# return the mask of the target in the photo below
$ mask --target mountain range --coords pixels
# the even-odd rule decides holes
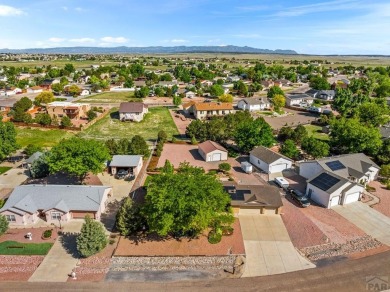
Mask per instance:
[[[241,53],[264,54],[277,54],[294,55],[299,54],[293,50],[289,50],[275,49],[277,50],[262,49],[245,46],[238,46],[228,45],[226,46],[174,46],[168,47],[160,46],[138,47],[128,47],[124,46],[114,47],[65,47],[43,48],[17,49],[0,49],[0,53],[11,53],[18,54],[22,53],[37,54],[120,54],[150,54],[154,53],[161,54],[194,53]]]

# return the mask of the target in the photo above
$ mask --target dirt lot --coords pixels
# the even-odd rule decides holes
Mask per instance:
[[[297,126],[300,124],[308,124],[315,120],[320,116],[317,114],[306,112],[297,111],[289,109],[283,109],[289,114],[284,116],[278,117],[272,117],[268,116],[264,117],[265,121],[274,129],[279,129],[287,124],[289,126]]]
[[[157,167],[162,167],[167,159],[173,164],[175,168],[179,167],[181,162],[189,162],[191,166],[203,167],[207,171],[214,169],[214,170],[218,169],[218,165],[222,162],[226,161],[216,162],[205,162],[198,152],[198,146],[194,145],[184,144],[171,144],[169,143],[164,145],[164,148],[158,163]],[[253,185],[262,185],[263,183],[253,174],[247,174],[241,169],[240,165],[241,161],[247,160],[248,162],[248,157],[243,157],[239,158],[228,158],[227,162],[232,165],[232,170],[230,172],[232,177],[236,182],[240,184]]]
[[[231,249],[231,254],[244,254],[245,250],[241,232],[240,224],[237,218],[233,226],[234,230],[233,234],[229,236],[223,236],[222,241],[217,244],[208,244],[207,233],[201,235],[195,239],[191,239],[183,238],[179,240],[172,238],[163,239],[155,237],[139,238],[134,238],[128,239],[124,237],[120,238],[119,242],[114,254],[116,256],[200,256],[204,255],[208,256],[215,255],[227,255]]]

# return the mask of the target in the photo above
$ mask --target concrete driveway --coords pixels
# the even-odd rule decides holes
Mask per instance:
[[[251,277],[277,274],[306,269],[315,267],[316,266],[300,255],[293,245],[288,234],[281,217],[278,215],[240,215],[239,218],[243,236],[246,254],[246,265],[244,273],[242,277]]]
[[[390,246],[390,218],[361,202],[356,202],[342,206],[340,205],[331,208],[335,211],[369,235],[386,245]]]
[[[20,185],[28,178],[27,171],[26,169],[20,168],[14,168],[9,170],[5,173],[1,175],[0,176],[0,189],[5,188],[15,188],[15,187]]]

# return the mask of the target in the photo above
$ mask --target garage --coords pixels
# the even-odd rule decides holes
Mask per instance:
[[[330,203],[331,207],[334,206],[340,205],[339,204],[340,196],[336,196],[331,199],[331,205]]]
[[[273,165],[270,165],[270,173],[282,172],[284,170],[288,168],[287,164],[285,163],[281,164]]]
[[[86,215],[88,215],[93,219],[95,219],[95,212],[79,212],[73,211],[72,214],[72,218],[75,219],[84,219]]]
[[[221,161],[221,153],[213,153],[212,156],[212,161]]]
[[[348,195],[347,196],[345,200],[345,203],[343,204],[347,204],[358,201],[360,196],[360,193],[359,192],[355,192],[357,193],[353,193]]]
[[[228,151],[223,147],[217,143],[209,140],[199,144],[198,148],[198,152],[205,161],[210,162],[214,162],[223,161],[228,159]]]

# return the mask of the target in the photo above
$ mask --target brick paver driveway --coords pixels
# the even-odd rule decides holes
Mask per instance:
[[[370,186],[375,188],[376,190],[371,193],[380,199],[379,203],[374,205],[373,208],[378,211],[387,216],[390,217],[390,190],[387,190],[385,185],[384,185],[378,181],[374,181],[369,183]]]
[[[241,215],[239,216],[246,254],[246,262],[245,271],[242,277],[251,277],[277,274],[306,269],[315,267],[316,266],[300,255],[294,247],[282,220],[279,215]]]

